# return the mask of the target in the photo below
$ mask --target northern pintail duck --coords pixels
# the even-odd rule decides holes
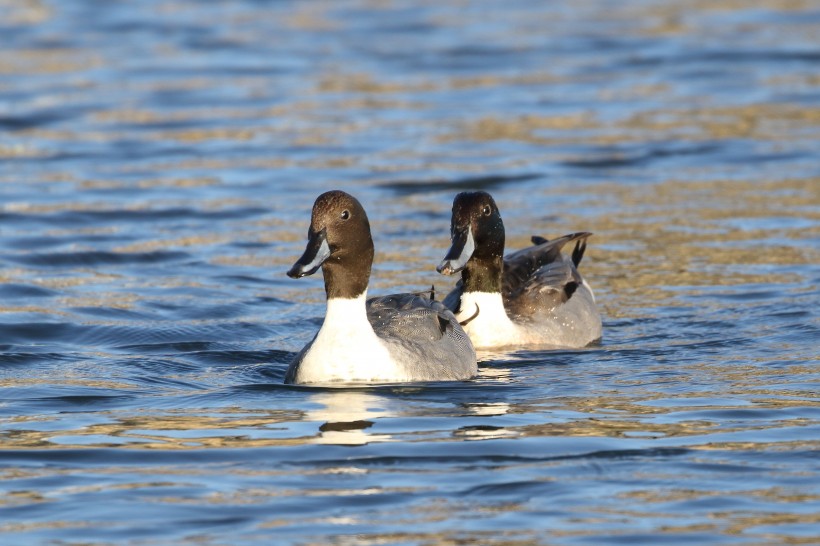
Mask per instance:
[[[490,194],[482,191],[460,193],[454,198],[451,221],[451,247],[437,269],[441,273],[449,275],[461,271],[462,275],[454,290],[445,298],[444,303],[461,320],[478,312],[478,316],[464,327],[476,348],[486,348],[520,345],[544,345],[566,347],[582,347],[600,338],[602,334],[602,325],[593,292],[578,270],[590,233],[584,232],[570,234],[550,241],[538,236],[531,238],[535,245],[504,256],[505,232],[499,209]],[[561,249],[570,242],[576,244],[570,257],[562,256]]]
[[[455,380],[469,379],[477,374],[476,356],[471,342],[452,312],[441,303],[416,294],[397,294],[366,299],[374,252],[369,222],[364,209],[355,198],[341,191],[330,191],[319,196],[313,206],[306,251],[287,273],[291,278],[314,274],[321,266],[327,299],[326,315],[319,331],[294,359],[286,374],[285,383],[365,382],[372,383]]]

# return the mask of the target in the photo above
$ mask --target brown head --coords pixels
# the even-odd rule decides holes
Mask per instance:
[[[374,251],[369,222],[366,213],[357,199],[342,191],[335,190],[324,193],[317,198],[313,206],[307,246],[305,252],[287,273],[291,278],[299,278],[315,273],[321,266],[323,273],[327,298],[356,298],[367,289],[373,259]]]

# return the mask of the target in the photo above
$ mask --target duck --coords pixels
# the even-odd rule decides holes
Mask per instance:
[[[461,271],[461,279],[442,302],[461,320],[470,315],[478,315],[464,327],[477,350],[516,346],[545,346],[557,348],[581,348],[602,338],[602,323],[593,291],[578,269],[585,252],[590,232],[571,233],[551,240],[538,236],[531,237],[533,245],[504,256],[505,231],[499,208],[491,195],[485,191],[461,192],[454,197],[451,219],[451,246],[437,268],[439,273],[449,276]],[[566,256],[561,252],[566,246],[575,244],[572,253]]]
[[[286,274],[292,278],[301,278],[322,269],[326,299],[326,312],[320,329],[290,363],[285,379],[288,384],[343,383],[392,383],[467,380],[477,375],[476,354],[470,339],[452,312],[441,302],[420,294],[404,293],[366,298],[374,255],[374,246],[368,217],[360,201],[344,191],[333,190],[319,195],[313,205],[306,250]]]

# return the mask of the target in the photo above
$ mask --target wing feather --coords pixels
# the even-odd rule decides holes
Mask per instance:
[[[502,280],[502,292],[507,310],[512,314],[529,315],[532,309],[551,309],[569,300],[583,280],[577,269],[585,251],[587,238],[593,234],[586,232],[579,232],[560,237],[551,241],[539,236],[533,236],[532,241],[537,244],[505,256]],[[561,251],[566,245],[572,242],[576,243],[570,259],[564,257]]]

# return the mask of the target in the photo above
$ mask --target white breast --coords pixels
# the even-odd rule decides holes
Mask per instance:
[[[310,383],[340,381],[352,382],[361,381],[379,382],[401,381],[406,379],[400,375],[386,346],[375,333],[367,318],[365,303],[366,293],[351,299],[335,298],[327,300],[327,309],[324,322],[308,353],[303,357],[296,379],[296,383]]]
[[[473,316],[478,308],[479,315],[463,327],[476,349],[518,344],[526,342],[522,329],[511,321],[505,311],[501,294],[484,292],[465,292],[461,298],[460,311],[457,315],[457,319],[462,322]]]
[[[528,321],[516,323],[512,321],[506,313],[500,293],[475,292],[462,294],[460,310],[457,317],[460,322],[467,320],[476,312],[476,304],[480,310],[479,315],[464,327],[476,349],[481,349],[517,345],[546,345],[558,347],[582,347],[601,337],[601,319],[594,302],[594,296],[584,283],[565,304],[539,314]]]

